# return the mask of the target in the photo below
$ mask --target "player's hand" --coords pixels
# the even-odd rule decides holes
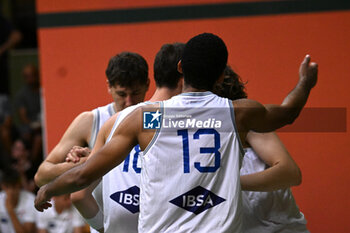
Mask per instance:
[[[80,162],[80,158],[84,157],[88,157],[91,152],[91,150],[90,149],[86,147],[74,146],[67,155],[65,160],[67,161],[65,162],[71,162],[76,163]]]
[[[37,193],[37,195],[34,202],[35,207],[38,211],[42,212],[46,209],[50,208],[53,205],[48,201],[50,201],[50,197],[46,194],[47,185],[45,185],[41,187]]]
[[[303,61],[300,66],[299,70],[300,82],[304,84],[310,89],[314,87],[316,85],[317,81],[318,71],[318,67],[317,63],[311,62],[310,63],[311,58],[310,55],[306,55]]]

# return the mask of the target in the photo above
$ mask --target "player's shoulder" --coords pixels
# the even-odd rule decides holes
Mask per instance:
[[[120,112],[119,113],[119,117],[116,119],[122,120],[128,117],[133,117],[137,116],[142,112],[146,110],[154,109],[158,109],[161,105],[160,106],[160,102],[150,102],[146,101],[133,106],[127,108]]]
[[[90,127],[93,123],[94,118],[94,114],[93,111],[85,111],[81,113],[73,120],[73,121],[71,125],[81,128]]]
[[[237,121],[241,116],[243,120],[244,120],[246,116],[254,116],[258,110],[259,111],[260,111],[265,108],[264,107],[262,104],[255,100],[249,99],[240,99],[236,100],[233,100],[232,103],[234,110]]]
[[[158,101],[160,102],[146,102],[143,104],[138,106],[130,113],[128,117],[130,118],[139,119],[140,115],[142,119],[142,117],[145,112],[155,112],[161,110],[162,106],[164,106],[163,101]]]
[[[118,117],[120,112],[118,112],[116,113],[109,118],[106,122],[106,123],[110,122],[114,122]]]
[[[94,112],[92,111],[86,111],[82,112],[79,114],[78,115],[75,119],[84,120],[90,119],[91,117],[91,120],[94,116]]]
[[[232,101],[233,106],[237,108],[237,107],[240,108],[244,108],[257,107],[262,105],[258,102],[258,101],[250,99],[244,98],[243,99],[239,99],[235,100]]]
[[[139,111],[145,109],[153,109],[151,108],[157,109],[161,107],[163,105],[164,101],[159,101],[157,102],[146,102],[143,104],[139,106],[138,107]]]

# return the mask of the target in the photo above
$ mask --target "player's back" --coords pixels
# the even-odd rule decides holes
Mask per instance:
[[[306,227],[306,221],[304,215],[300,211],[289,188],[268,192],[261,192],[243,191],[242,196],[243,204],[242,208],[244,217],[244,232],[251,233],[261,233],[274,232],[287,233],[292,232],[305,233],[309,232]],[[240,169],[241,175],[245,175],[263,171],[268,167],[259,157],[252,148],[246,148],[241,170]]]
[[[198,93],[184,93],[164,102],[160,109],[162,126],[156,133],[150,145],[146,148],[142,157],[139,232],[240,232],[242,219],[241,214],[241,192],[239,178],[239,172],[242,150],[234,124],[234,116],[232,104],[229,100],[221,98],[209,92],[202,92]],[[147,121],[143,126],[147,128]]]

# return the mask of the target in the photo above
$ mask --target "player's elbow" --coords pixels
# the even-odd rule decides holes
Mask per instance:
[[[300,169],[299,168],[298,166],[295,170],[295,178],[294,182],[295,181],[293,185],[296,186],[300,185],[302,182],[302,174]]]
[[[42,174],[42,168],[41,170],[40,166],[34,177],[34,181],[37,186],[40,187],[46,184],[47,183],[48,183],[44,178],[44,176]]]
[[[43,185],[42,183],[39,175],[38,172],[37,172],[34,177],[34,181],[37,186],[40,187]]]
[[[297,186],[301,184],[302,182],[302,174],[300,168],[295,164],[292,166],[288,166],[289,181],[291,187],[292,186]]]

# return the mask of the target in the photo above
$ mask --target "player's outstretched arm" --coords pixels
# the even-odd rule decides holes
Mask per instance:
[[[266,164],[270,166],[269,168],[263,171],[247,175],[241,176],[241,182],[242,190],[253,191],[272,191],[286,188],[300,184],[302,179],[300,170],[277,135],[276,133],[261,133],[249,132],[247,136],[247,140],[256,153]]]
[[[86,146],[89,139],[91,133],[91,129],[93,122],[93,112],[85,112],[77,116],[68,128],[62,137],[60,141],[50,153],[40,166],[35,176],[35,183],[40,187],[45,184],[51,181],[64,172],[79,164],[79,163],[65,163],[66,156],[69,152],[73,146]]]
[[[71,193],[83,189],[101,177],[113,168],[122,162],[137,143],[139,132],[141,132],[142,123],[140,119],[142,109],[139,109],[130,114],[120,125],[115,132],[109,143],[106,144],[95,153],[91,155],[86,162],[71,169],[64,173],[48,184],[39,189],[35,202],[35,206],[37,210],[42,211],[52,205],[48,203],[52,196],[55,196],[67,193]]]
[[[318,67],[316,63],[310,63],[310,57],[308,54],[302,63],[301,63],[299,71],[299,81],[295,88],[288,94],[281,105],[263,105],[256,101],[247,99],[236,100],[232,102],[235,107],[235,114],[238,125],[238,130],[247,132],[251,130],[258,132],[270,132],[282,127],[285,125],[293,123],[306,103],[311,89],[315,86],[317,79]]]
[[[100,180],[93,183],[86,188],[71,194],[71,198],[72,202],[75,207],[80,213],[83,218],[88,222],[90,226],[97,230],[103,230],[103,214],[100,209],[95,199],[92,194],[93,191],[96,187]],[[103,147],[118,115],[117,113],[108,120],[106,122],[101,128],[97,136],[96,141],[91,153],[92,154],[96,153],[99,149]]]

